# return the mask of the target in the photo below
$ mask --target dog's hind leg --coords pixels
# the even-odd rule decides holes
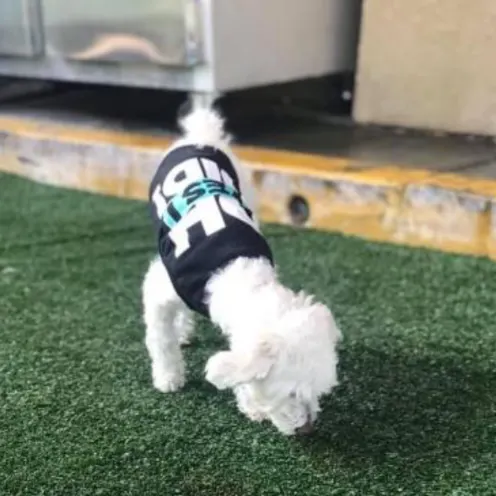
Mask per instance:
[[[146,332],[145,342],[152,364],[152,375],[154,387],[162,392],[170,392],[179,390],[185,383],[185,365],[179,343],[185,338],[178,333],[178,319],[182,320],[186,310],[183,303],[175,291],[165,268],[158,257],[151,262],[143,281],[142,290],[144,317]],[[181,330],[187,327],[181,324]]]

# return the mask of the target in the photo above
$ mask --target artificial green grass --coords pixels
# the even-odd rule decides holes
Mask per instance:
[[[266,228],[285,282],[296,288],[304,287],[331,305],[345,336],[341,349],[341,385],[326,402],[315,434],[306,439],[282,438],[270,425],[250,423],[237,412],[231,394],[217,392],[202,379],[202,368],[208,356],[224,343],[217,332],[201,320],[195,342],[187,351],[190,380],[183,392],[165,396],[152,390],[140,314],[140,279],[155,246],[145,204],[44,187],[0,174],[0,495],[161,495],[212,495],[235,496],[270,495],[468,495],[496,495],[496,265],[488,261],[375,244],[334,235],[276,227]]]

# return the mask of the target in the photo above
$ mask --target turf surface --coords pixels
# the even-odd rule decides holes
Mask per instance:
[[[295,288],[304,287],[331,304],[345,335],[341,353],[341,385],[327,401],[315,435],[303,440],[281,438],[269,425],[251,424],[237,413],[230,393],[218,393],[202,380],[202,366],[211,352],[224,344],[209,324],[201,320],[195,344],[187,351],[190,381],[183,393],[165,396],[152,390],[140,316],[139,282],[154,244],[144,204],[58,190],[0,174],[0,495],[213,495],[236,496],[269,495],[496,495],[496,265],[487,261],[373,244],[337,236],[270,226],[266,230],[275,251],[284,280]]]

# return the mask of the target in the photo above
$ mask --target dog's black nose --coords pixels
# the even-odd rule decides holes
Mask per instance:
[[[306,423],[296,429],[296,431],[295,431],[297,435],[306,435],[310,434],[313,430],[313,425],[310,419],[306,421]]]

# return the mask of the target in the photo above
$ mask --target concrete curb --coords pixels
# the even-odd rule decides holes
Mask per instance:
[[[444,251],[496,258],[496,181],[479,179],[383,164],[372,165],[350,160],[260,148],[238,146],[235,150],[252,173],[253,180],[260,194],[260,216],[265,222],[298,225],[359,236],[371,240],[437,249]],[[121,131],[98,130],[49,122],[0,117],[0,171],[17,174],[43,183],[127,198],[146,199],[149,180],[172,138]]]

